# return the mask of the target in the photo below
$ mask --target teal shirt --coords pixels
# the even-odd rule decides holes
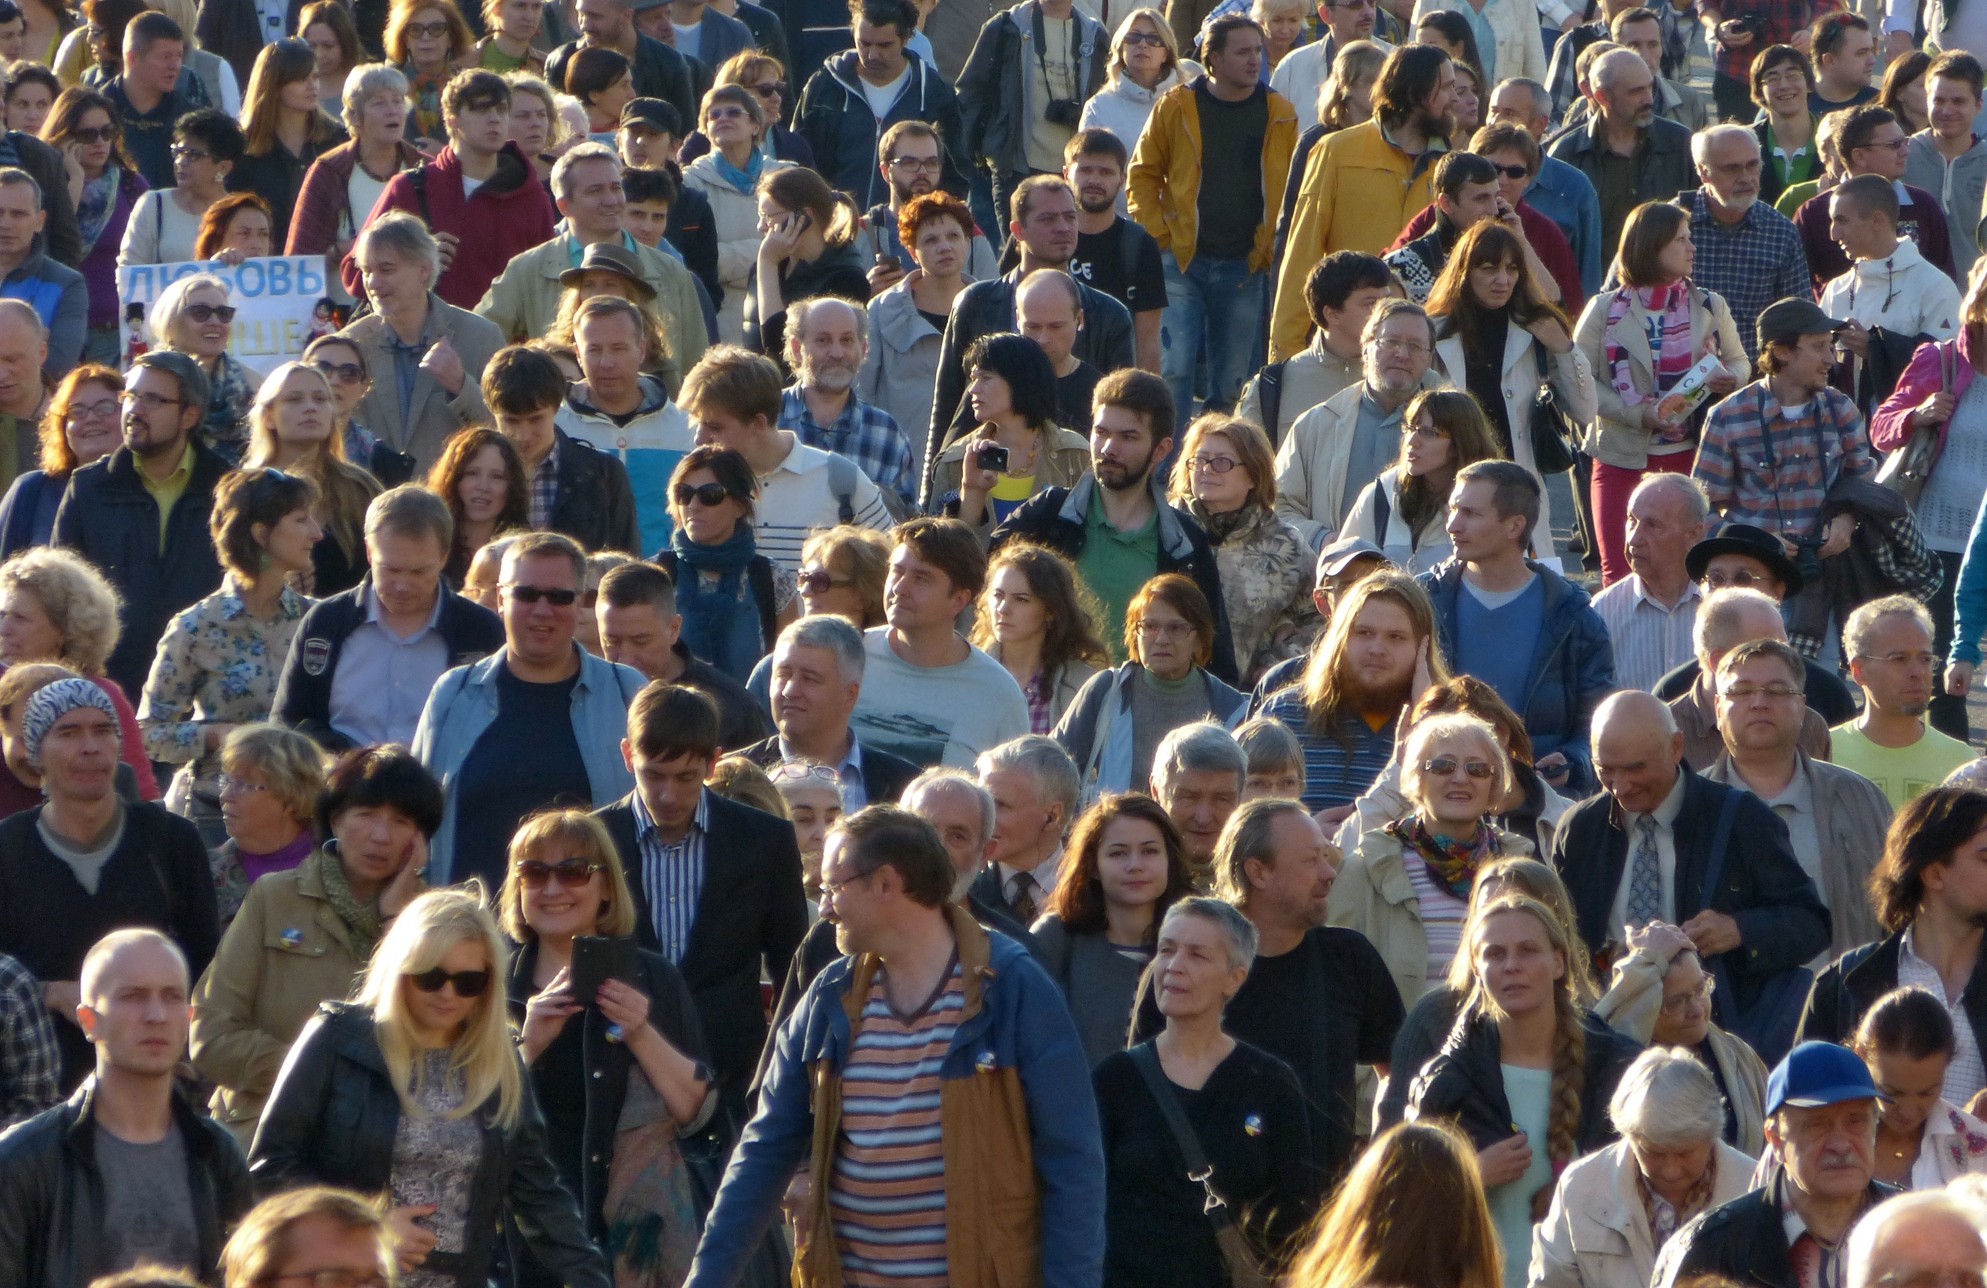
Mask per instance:
[[[1126,621],[1130,601],[1144,583],[1158,573],[1157,509],[1140,529],[1125,533],[1110,524],[1101,502],[1101,484],[1093,490],[1085,523],[1085,543],[1076,563],[1080,576],[1104,609],[1105,641],[1115,665],[1127,660],[1120,625]]]

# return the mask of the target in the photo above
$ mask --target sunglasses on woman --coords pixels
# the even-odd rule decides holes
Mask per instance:
[[[233,321],[237,313],[237,308],[229,305],[214,306],[205,304],[196,304],[186,307],[186,316],[195,323],[203,325],[215,319],[227,325]]]
[[[516,872],[525,888],[534,890],[543,888],[550,880],[562,887],[571,889],[585,886],[595,874],[604,870],[603,864],[576,858],[569,858],[552,865],[538,860],[527,860],[516,864]]]
[[[88,128],[78,128],[71,131],[68,138],[85,146],[94,145],[114,140],[119,133],[114,125]]]
[[[1490,763],[1478,760],[1459,762],[1455,757],[1434,757],[1422,763],[1423,773],[1436,777],[1445,777],[1455,773],[1460,766],[1470,779],[1487,780],[1493,776],[1494,769]]]
[[[827,570],[816,570],[802,570],[796,579],[799,588],[813,595],[823,595],[835,588],[845,588],[854,584],[854,578],[837,578]]]
[[[693,501],[707,508],[716,507],[729,498],[729,491],[721,484],[713,482],[694,486],[686,484],[679,484],[674,487],[673,494],[676,504],[680,507],[688,507]]]
[[[491,972],[487,970],[449,972],[439,966],[428,971],[416,974],[409,974],[405,977],[421,992],[433,994],[441,991],[444,986],[452,985],[457,996],[464,999],[473,999],[481,996],[489,987]]]
[[[307,364],[334,384],[359,384],[364,378],[364,372],[360,365],[353,363],[336,363],[319,360]]]

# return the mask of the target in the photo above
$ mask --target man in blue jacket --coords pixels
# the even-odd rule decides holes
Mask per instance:
[[[1441,649],[1454,671],[1484,680],[1523,719],[1534,746],[1537,770],[1554,789],[1578,798],[1595,788],[1588,728],[1595,709],[1616,686],[1612,644],[1585,591],[1525,555],[1540,510],[1541,488],[1534,474],[1511,461],[1483,461],[1458,473],[1450,496],[1448,529],[1456,556],[1420,576],[1434,603]]]
[[[891,192],[878,162],[878,142],[891,126],[905,120],[923,121],[937,130],[945,148],[943,174],[930,176],[954,195],[965,194],[968,163],[961,147],[960,107],[955,92],[928,62],[909,53],[907,45],[917,29],[917,10],[908,0],[859,0],[851,7],[855,49],[834,55],[804,84],[794,125],[814,150],[815,168],[833,186],[852,195],[861,210],[890,199]]]
[[[778,1211],[796,1167],[808,1160],[809,1184],[797,1221],[797,1281],[822,1284],[911,1273],[962,1288],[1033,1282],[1047,1288],[1095,1288],[1102,1280],[1105,1174],[1098,1115],[1078,1034],[1055,983],[1013,939],[984,930],[951,898],[957,875],[935,829],[896,806],[871,806],[839,822],[826,839],[822,915],[835,924],[843,958],[824,969],[777,1035],[754,1117],[738,1147],[710,1215],[686,1288],[728,1288]]]

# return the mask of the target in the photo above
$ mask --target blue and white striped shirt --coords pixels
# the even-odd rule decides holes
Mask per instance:
[[[1696,583],[1690,583],[1676,606],[1666,606],[1648,594],[1637,575],[1632,573],[1596,594],[1591,605],[1604,624],[1614,648],[1617,682],[1622,688],[1652,691],[1664,675],[1693,657],[1692,635],[1701,594]]]
[[[664,841],[639,792],[633,793],[633,808],[643,884],[649,900],[651,921],[662,953],[673,964],[679,964],[687,950],[706,874],[705,853],[710,793],[707,787],[701,792],[696,812],[685,838],[673,844]]]

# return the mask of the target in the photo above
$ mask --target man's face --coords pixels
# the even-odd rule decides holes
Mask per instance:
[[[1533,176],[1525,156],[1515,148],[1505,148],[1484,155],[1499,169],[1499,177],[1496,184],[1497,193],[1507,205],[1516,209],[1529,187]]]
[[[1632,569],[1646,583],[1666,584],[1685,575],[1685,562],[1689,549],[1702,539],[1704,524],[1696,520],[1688,507],[1670,491],[1645,491],[1632,498],[1628,507],[1626,527],[1626,552]]]
[[[586,318],[575,332],[581,367],[593,392],[613,395],[626,393],[638,384],[644,352],[644,339],[632,317],[619,311]]]
[[[1067,165],[1065,177],[1076,192],[1081,209],[1086,213],[1099,214],[1113,209],[1126,178],[1124,170],[1112,155],[1100,153],[1080,154]]]
[[[442,541],[434,535],[405,533],[388,528],[382,528],[367,535],[366,542],[371,568],[375,596],[390,615],[403,616],[429,613],[433,608],[448,553]]]
[[[1333,34],[1336,47],[1342,49],[1347,42],[1370,39],[1374,28],[1377,10],[1374,0],[1327,0],[1321,7],[1321,15]]]
[[[654,249],[659,248],[666,234],[671,207],[660,201],[627,201],[623,211],[623,226],[638,244]]]
[[[1974,121],[1982,108],[1982,100],[1965,80],[1944,76],[1932,76],[1927,81],[1929,122],[1932,130],[1942,138],[1955,139],[1970,135]]]
[[[1406,608],[1393,600],[1374,598],[1363,604],[1348,629],[1344,653],[1338,664],[1341,676],[1352,693],[1383,702],[1397,700],[1408,688],[1424,641],[1415,634],[1413,622]]]
[[[1380,302],[1390,297],[1390,291],[1383,287],[1360,287],[1349,293],[1341,307],[1336,309],[1328,305],[1323,308],[1323,328],[1334,335],[1351,338],[1361,335],[1373,311]]]
[[[1258,83],[1264,57],[1264,42],[1261,33],[1247,28],[1237,28],[1229,32],[1224,46],[1220,52],[1210,54],[1207,63],[1208,71],[1214,80],[1225,88],[1237,91],[1253,87]]]
[[[95,707],[81,707],[61,715],[46,732],[41,745],[41,770],[48,795],[78,801],[101,801],[111,793],[120,752],[119,728],[113,716]]]
[[[858,19],[853,26],[860,76],[877,85],[888,85],[904,72],[906,65],[906,40],[895,25],[874,25]]]
[[[982,784],[995,799],[996,817],[991,861],[1011,863],[1051,852],[1060,839],[1062,821],[1059,809],[1045,801],[1034,778],[1021,770],[1001,769],[983,775]]]
[[[935,190],[942,176],[943,163],[940,142],[935,138],[907,135],[898,140],[883,166],[885,176],[891,185],[895,204],[900,207],[914,197],[928,194]]]
[[[1654,117],[1654,78],[1646,65],[1630,64],[1621,59],[1613,67],[1613,82],[1605,89],[1595,87],[1592,93],[1603,116],[1611,123],[1640,129],[1648,126]]]
[[[10,62],[21,59],[25,43],[26,29],[25,18],[18,16],[11,20],[0,24],[0,58]]]
[[[1243,865],[1251,886],[1248,909],[1256,917],[1269,917],[1286,926],[1309,928],[1325,924],[1331,888],[1338,874],[1318,823],[1298,811],[1284,811],[1274,819],[1271,832],[1272,863],[1251,859]]]
[[[1818,1199],[1847,1201],[1863,1194],[1872,1179],[1878,1118],[1875,1099],[1869,1098],[1812,1108],[1784,1107],[1766,1123],[1767,1138],[1776,1148],[1791,1180],[1803,1192]]]
[[[189,982],[185,963],[162,943],[143,941],[124,945],[115,951],[97,983],[97,995],[83,999],[82,1021],[85,1032],[98,1047],[99,1064],[131,1075],[156,1078],[171,1075],[186,1052],[191,1018]]]
[[[1651,19],[1625,24],[1614,41],[1641,56],[1652,77],[1659,76],[1661,72],[1662,46],[1661,28],[1657,21]]]
[[[1877,214],[1860,208],[1855,201],[1845,199],[1839,192],[1831,196],[1829,204],[1830,220],[1829,235],[1851,259],[1868,259],[1881,254],[1875,248],[1881,245],[1888,223]]]
[[[287,1223],[280,1242],[285,1254],[275,1265],[269,1282],[308,1281],[314,1276],[334,1271],[343,1272],[351,1282],[386,1281],[391,1261],[381,1238],[371,1230],[346,1228],[341,1222],[319,1215],[309,1215]]]
[[[1107,405],[1095,409],[1091,442],[1092,469],[1099,482],[1113,491],[1126,491],[1145,487],[1152,470],[1171,448],[1171,436],[1155,440],[1144,414],[1120,407]]]
[[[1864,144],[1848,154],[1849,172],[1852,176],[1874,174],[1894,182],[1904,177],[1908,153],[1908,135],[1895,121],[1878,125]]]
[[[1433,355],[1431,329],[1427,320],[1412,313],[1402,312],[1386,318],[1365,346],[1365,377],[1368,385],[1376,391],[1400,398],[1419,388],[1429,368]]]
[[[47,357],[47,344],[36,327],[10,310],[0,316],[0,407],[19,413],[29,412],[40,403],[42,395],[41,368]],[[81,401],[95,401],[94,395]]]
[[[493,411],[491,415],[496,428],[515,445],[521,457],[528,462],[540,459],[552,448],[555,440],[555,420],[560,407],[548,406],[521,413]]]
[[[651,680],[662,678],[669,668],[668,663],[681,629],[681,615],[665,615],[658,606],[646,603],[616,608],[603,598],[596,602],[595,613],[602,648],[608,661],[632,667]]]
[[[1078,235],[1076,197],[1064,187],[1046,186],[1033,192],[1024,218],[1012,225],[1011,230],[1039,266],[1064,267],[1075,252]]]
[[[823,859],[821,917],[836,925],[836,947],[845,955],[865,951],[873,946],[878,929],[887,913],[876,886],[883,878],[876,869],[859,875],[848,838],[842,832],[833,832],[826,840]]]
[[[445,125],[453,145],[459,153],[482,156],[490,156],[501,150],[509,137],[509,100],[501,99],[482,103],[461,105],[454,116],[446,118]]]
[[[1438,196],[1437,204],[1459,231],[1465,231],[1479,223],[1496,215],[1500,189],[1496,182],[1462,184],[1454,197]]]
[[[1695,952],[1682,952],[1676,957],[1664,977],[1661,1007],[1652,1035],[1652,1042],[1658,1045],[1694,1048],[1707,1034],[1710,1023],[1712,984]]]
[[[41,210],[33,192],[27,183],[0,185],[0,255],[19,257],[27,255],[31,250],[35,236],[41,232],[45,223],[45,212]]]
[[[1456,83],[1453,63],[1444,63],[1439,70],[1436,84],[1418,106],[1419,124],[1423,132],[1431,136],[1445,137],[1454,132],[1455,123],[1453,109],[1456,96]]]
[[[673,136],[656,129],[653,125],[638,120],[622,126],[618,140],[621,158],[625,166],[660,168],[675,153],[676,145]]]
[[[1662,803],[1675,785],[1681,752],[1681,735],[1667,735],[1656,725],[1617,719],[1602,728],[1594,743],[1594,766],[1602,786],[1624,813],[1649,813]]]
[[[1827,386],[1835,360],[1832,336],[1824,333],[1804,335],[1791,345],[1782,344],[1779,348],[1785,359],[1778,375],[1780,379],[1798,390],[1817,391]]]
[[[764,415],[756,415],[748,422],[730,413],[708,407],[692,415],[696,446],[722,447],[748,454],[748,448],[756,444],[771,428]]]
[[[866,356],[866,347],[854,308],[842,301],[816,302],[806,313],[806,324],[797,337],[799,349],[796,371],[802,384],[813,389],[838,394],[848,391],[854,384]]]
[[[1478,480],[1454,485],[1449,502],[1449,517],[1446,529],[1457,557],[1467,562],[1482,561],[1522,545],[1523,520],[1518,516],[1502,516],[1496,506],[1494,485],[1488,481]]]
[[[936,830],[960,881],[969,881],[983,866],[990,840],[983,840],[984,817],[981,806],[972,795],[962,790],[923,791],[913,811]]]
[[[507,651],[520,660],[541,666],[554,665],[571,654],[577,627],[577,598],[582,586],[572,562],[563,556],[534,555],[519,559],[507,559],[500,598],[501,612],[506,629]],[[573,596],[563,605],[555,604],[545,593],[565,591]]]
[[[579,0],[576,9],[577,24],[588,45],[619,45],[628,33],[630,10],[619,0]]]
[[[1872,1242],[1868,1253],[1867,1274],[1859,1282],[1883,1285],[1907,1285],[1974,1282],[1987,1262],[1987,1249],[1980,1232],[1967,1221],[1946,1211],[1924,1211],[1892,1219]]]
[[[1491,95],[1488,108],[1488,123],[1509,125],[1525,129],[1537,139],[1541,136],[1547,118],[1537,110],[1537,101],[1529,89],[1506,81],[1497,86]]]
[[[1791,757],[1798,742],[1806,712],[1801,676],[1790,675],[1783,661],[1767,656],[1755,656],[1717,677],[1716,722],[1727,747],[1736,753],[1775,754]]]
[[[148,459],[171,456],[184,451],[188,435],[204,414],[205,409],[189,407],[181,396],[178,380],[168,372],[147,367],[134,367],[125,376],[121,420],[124,444],[137,456]]]
[[[845,731],[860,694],[860,680],[844,679],[836,652],[826,647],[781,642],[774,654],[769,694],[774,719],[782,735],[793,741],[810,741],[833,730]]]
[[[1181,833],[1188,856],[1196,863],[1204,865],[1211,860],[1221,831],[1240,803],[1242,784],[1232,772],[1216,770],[1186,770],[1177,768],[1163,776],[1155,775],[1155,796]]]
[[[1696,166],[1699,176],[1720,205],[1728,210],[1740,211],[1748,208],[1758,199],[1762,169],[1759,147],[1756,140],[1749,135],[1743,137],[1734,135],[1717,139],[1707,148],[1704,162]]]
[[[1022,334],[1039,345],[1048,357],[1053,369],[1059,371],[1072,355],[1079,331],[1079,315],[1069,292],[1058,282],[1045,282],[1026,284],[1017,294],[1016,310]]]
[[[892,628],[902,630],[949,628],[971,598],[969,592],[954,586],[946,572],[920,558],[911,546],[900,545],[893,551],[886,576],[884,599],[886,618]]]
[[[588,239],[608,237],[621,230],[625,199],[619,164],[608,158],[581,161],[569,167],[565,178],[566,194],[556,203],[581,236]]]
[[[622,744],[624,757],[634,777],[644,805],[654,820],[668,833],[678,833],[689,826],[694,817],[711,765],[710,759],[688,755],[662,759],[638,754],[625,739]]]
[[[1817,62],[1817,73],[1835,86],[1861,88],[1871,83],[1876,63],[1874,38],[1871,31],[1852,28],[1844,29],[1834,51],[1820,56]]]
[[[1707,561],[1701,585],[1706,592],[1734,586],[1759,590],[1777,602],[1785,598],[1785,587],[1763,560],[1745,554],[1721,553]]]
[[[1865,692],[1866,699],[1885,715],[1922,717],[1927,710],[1938,659],[1932,650],[1932,637],[1912,618],[1902,614],[1892,614],[1879,618],[1851,662],[1852,675]]]
[[[389,305],[412,302],[416,297],[425,297],[432,282],[425,262],[407,258],[367,241],[355,255],[367,295],[378,309],[386,309]]]
[[[144,51],[134,53],[127,43],[123,59],[123,74],[128,80],[155,95],[169,95],[175,86],[184,63],[186,45],[181,41],[162,38],[154,40]]]

